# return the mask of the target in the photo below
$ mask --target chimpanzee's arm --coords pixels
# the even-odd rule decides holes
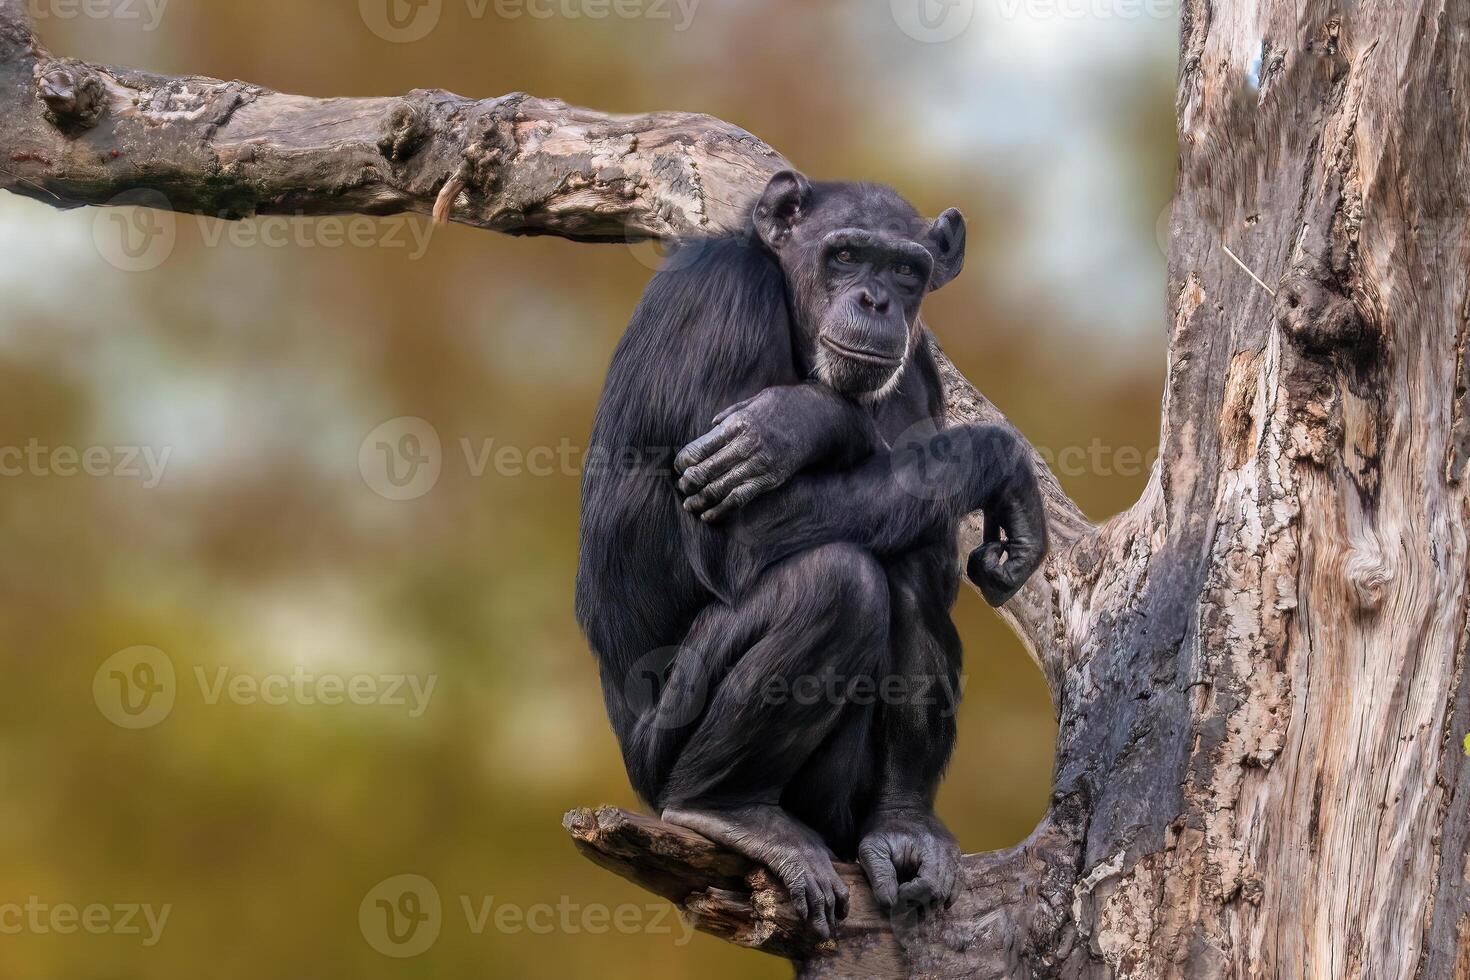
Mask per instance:
[[[945,430],[876,454],[850,470],[824,474],[803,474],[738,511],[728,522],[731,582],[740,583],[790,555],[824,544],[840,542],[858,545],[880,556],[896,555],[945,533],[969,512],[985,510],[988,542],[972,555],[969,571],[992,605],[1007,601],[1038,567],[1046,551],[1045,511],[1031,461],[1023,442],[1007,428],[990,425],[970,425]]]
[[[819,381],[798,384],[769,388],[752,398],[729,407],[714,419],[714,429],[682,450],[674,461],[685,510],[707,521],[716,521],[765,493],[778,489],[799,472],[818,466],[846,470],[868,457],[882,444],[872,414]]]

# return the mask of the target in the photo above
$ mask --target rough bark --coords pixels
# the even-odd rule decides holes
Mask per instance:
[[[687,832],[614,810],[569,813],[566,827],[587,856],[679,904],[704,930],[797,961],[804,977],[1470,977],[1470,774],[1460,741],[1470,727],[1470,687],[1463,672],[1470,598],[1465,470],[1470,453],[1470,228],[1470,100],[1470,5],[1460,0],[1260,0],[1251,4],[1184,0],[1178,96],[1180,175],[1172,228],[1168,299],[1173,319],[1160,460],[1139,503],[1095,529],[1047,476],[1054,551],[1041,575],[1003,611],[1045,673],[1061,720],[1051,811],[1028,841],[1009,851],[966,857],[965,892],[951,913],[926,922],[884,920],[851,867],[855,907],[835,946],[818,947],[763,871]],[[606,241],[730,230],[781,156],[747,133],[702,115],[609,116],[521,95],[477,102],[427,90],[396,99],[307,99],[236,82],[172,78],[53,59],[20,21],[21,0],[0,0],[0,186],[60,206],[106,203],[128,189],[159,190],[172,208],[230,218],[257,213],[428,212],[494,230]],[[955,419],[1000,418],[996,410],[945,361]]]

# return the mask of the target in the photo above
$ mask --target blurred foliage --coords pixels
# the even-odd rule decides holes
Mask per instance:
[[[649,273],[646,251],[440,229],[421,258],[409,246],[341,247],[241,243],[211,223],[179,218],[177,245],[159,269],[129,274],[106,262],[104,211],[61,214],[11,196],[1,200],[0,447],[144,447],[170,456],[158,487],[119,471],[95,479],[37,466],[0,479],[0,646],[6,666],[0,721],[0,902],[171,906],[161,940],[28,929],[0,936],[0,977],[52,978],[601,976],[606,978],[787,976],[787,966],[680,930],[474,929],[460,904],[637,906],[645,928],[658,902],[577,856],[559,826],[565,809],[604,802],[635,806],[603,714],[595,669],[571,614],[579,489],[574,465],[544,476],[473,470],[462,449],[585,446],[605,364]],[[232,4],[171,0],[155,32],[130,21],[47,18],[39,26],[56,51],[111,62],[237,78],[308,94],[387,94],[431,84],[478,96],[523,90],[608,110],[688,109],[714,113],[761,135],[814,175],[888,180],[929,213],[959,205],[972,221],[970,271],[931,302],[928,319],[961,369],[1048,452],[1095,445],[1148,452],[1156,442],[1162,369],[1163,259],[1150,246],[1172,183],[1171,37],[1153,30],[1126,59],[1037,62],[1117,135],[1096,157],[1052,153],[1044,136],[1016,153],[946,136],[989,125],[964,84],[930,104],[933,78],[965,78],[975,45],[917,43],[896,30],[885,3],[706,0],[685,32],[654,20],[474,17],[452,0],[437,31],[416,44],[387,44],[366,29],[353,0]],[[968,592],[955,612],[966,642],[968,677],[959,744],[940,808],[968,851],[1010,846],[1028,833],[1047,806],[1054,727],[1046,686],[1015,638]],[[1029,268],[1018,285],[1008,261],[1036,183],[1017,159],[1077,172],[1120,202],[1135,250],[1098,257],[1083,281],[1110,327],[1096,332],[1059,310],[1063,266]],[[289,674],[299,666],[316,674],[408,673],[437,680],[428,708],[416,719],[404,707],[210,702],[202,676]],[[395,503],[371,492],[358,469],[359,445],[378,424],[403,415],[429,420],[443,441],[443,477],[427,496]],[[444,903],[442,935],[421,957],[393,960],[372,949],[358,926],[359,903],[379,881],[406,872],[432,879]],[[112,654],[141,644],[165,651],[177,673],[175,707],[163,723],[137,731],[115,726],[93,700],[93,677]],[[1063,467],[1066,487],[1098,518],[1129,506],[1146,474],[1120,462]],[[1127,271],[1158,283],[1147,303],[1110,303],[1110,280]],[[1102,220],[1076,212],[1066,232],[1095,253]],[[929,112],[910,111],[909,92],[923,92]],[[1022,90],[1007,111],[1035,111]]]

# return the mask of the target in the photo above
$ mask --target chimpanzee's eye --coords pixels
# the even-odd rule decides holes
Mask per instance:
[[[843,264],[851,264],[855,262],[855,256],[851,249],[842,249],[837,252],[835,256],[836,260]]]
[[[917,274],[914,266],[910,264],[899,264],[895,270],[899,276],[911,277]]]

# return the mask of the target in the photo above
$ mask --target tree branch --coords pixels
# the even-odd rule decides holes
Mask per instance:
[[[702,114],[609,115],[518,93],[478,102],[437,90],[417,90],[400,98],[320,99],[284,94],[245,82],[161,75],[56,58],[44,49],[25,22],[24,0],[0,1],[0,187],[59,208],[139,202],[188,213],[230,220],[260,214],[417,213],[511,234],[545,234],[583,241],[627,241],[738,233],[769,175],[789,165],[779,153],[739,128]],[[1061,930],[1076,869],[1080,822],[1071,800],[1059,802],[1028,843],[1010,851],[966,857],[965,888],[953,914],[924,923],[891,921],[880,913],[857,866],[839,869],[851,887],[853,905],[836,944],[822,944],[788,905],[784,891],[765,870],[691,833],[649,818],[607,808],[568,813],[564,824],[587,857],[678,904],[699,928],[736,943],[804,962],[804,975],[825,977],[926,975],[962,954],[975,976],[1014,977],[1023,956],[1044,960],[1068,946]],[[1079,613],[1085,615],[1095,577],[1080,576],[1073,555],[1084,542],[1124,538],[1129,531],[1099,536],[1033,450],[1046,496],[1053,546],[1046,568],[1003,611],[1047,676],[1057,702]],[[1010,423],[938,351],[953,422]],[[979,514],[964,526],[962,561],[981,536]],[[1051,936],[1051,950],[1032,949],[1035,936]]]
[[[646,816],[610,807],[569,811],[562,822],[581,852],[595,863],[674,903],[697,928],[733,943],[794,960],[832,953],[836,945],[823,941],[793,909],[781,884],[765,869],[685,829]],[[862,870],[855,865],[840,865],[838,870],[855,895],[845,928],[880,944],[893,944],[893,934],[864,885]]]
[[[580,851],[595,863],[673,902],[696,928],[730,942],[797,961],[803,977],[840,978],[928,976],[953,967],[952,952],[961,951],[967,963],[966,976],[1008,978],[1020,975],[1022,956],[1064,959],[1069,950],[1069,936],[1060,935],[1076,857],[1074,834],[1063,831],[1062,822],[1049,818],[1024,844],[1010,850],[965,857],[963,891],[951,913],[926,920],[888,916],[878,908],[859,865],[839,863],[835,868],[851,890],[850,910],[834,941],[822,941],[790,906],[784,887],[766,870],[688,830],[612,807],[569,811],[562,822]],[[1034,935],[1047,935],[1050,948],[1044,952],[1028,948]],[[937,950],[944,962],[925,963],[925,949]]]
[[[478,102],[436,90],[417,90],[401,98],[315,99],[278,93],[250,83],[195,77],[172,77],[54,58],[13,20],[4,30],[4,108],[0,115],[0,143],[9,152],[0,186],[57,206],[105,205],[125,191],[145,188],[160,193],[176,211],[229,219],[259,214],[434,213],[461,223],[513,234],[549,234],[578,240],[625,241],[738,230],[751,189],[787,164],[773,149],[735,127],[706,116],[678,113],[624,116],[595,113],[518,93]]]
[[[789,165],[781,155],[748,132],[709,116],[688,113],[604,114],[518,93],[478,102],[438,90],[416,90],[401,98],[321,99],[279,93],[247,82],[161,75],[56,58],[44,49],[27,26],[24,0],[0,0],[0,187],[60,208],[137,202],[227,220],[261,214],[420,213],[510,234],[546,234],[582,241],[633,241],[741,231],[748,208],[771,174]],[[1058,556],[1093,529],[1036,455],[1047,496],[1054,550],[1052,563],[1004,612],[1054,686],[1060,675],[1053,587]],[[1006,422],[1003,416],[941,355],[953,421]],[[963,539],[970,548],[980,539],[979,515],[968,522]]]

